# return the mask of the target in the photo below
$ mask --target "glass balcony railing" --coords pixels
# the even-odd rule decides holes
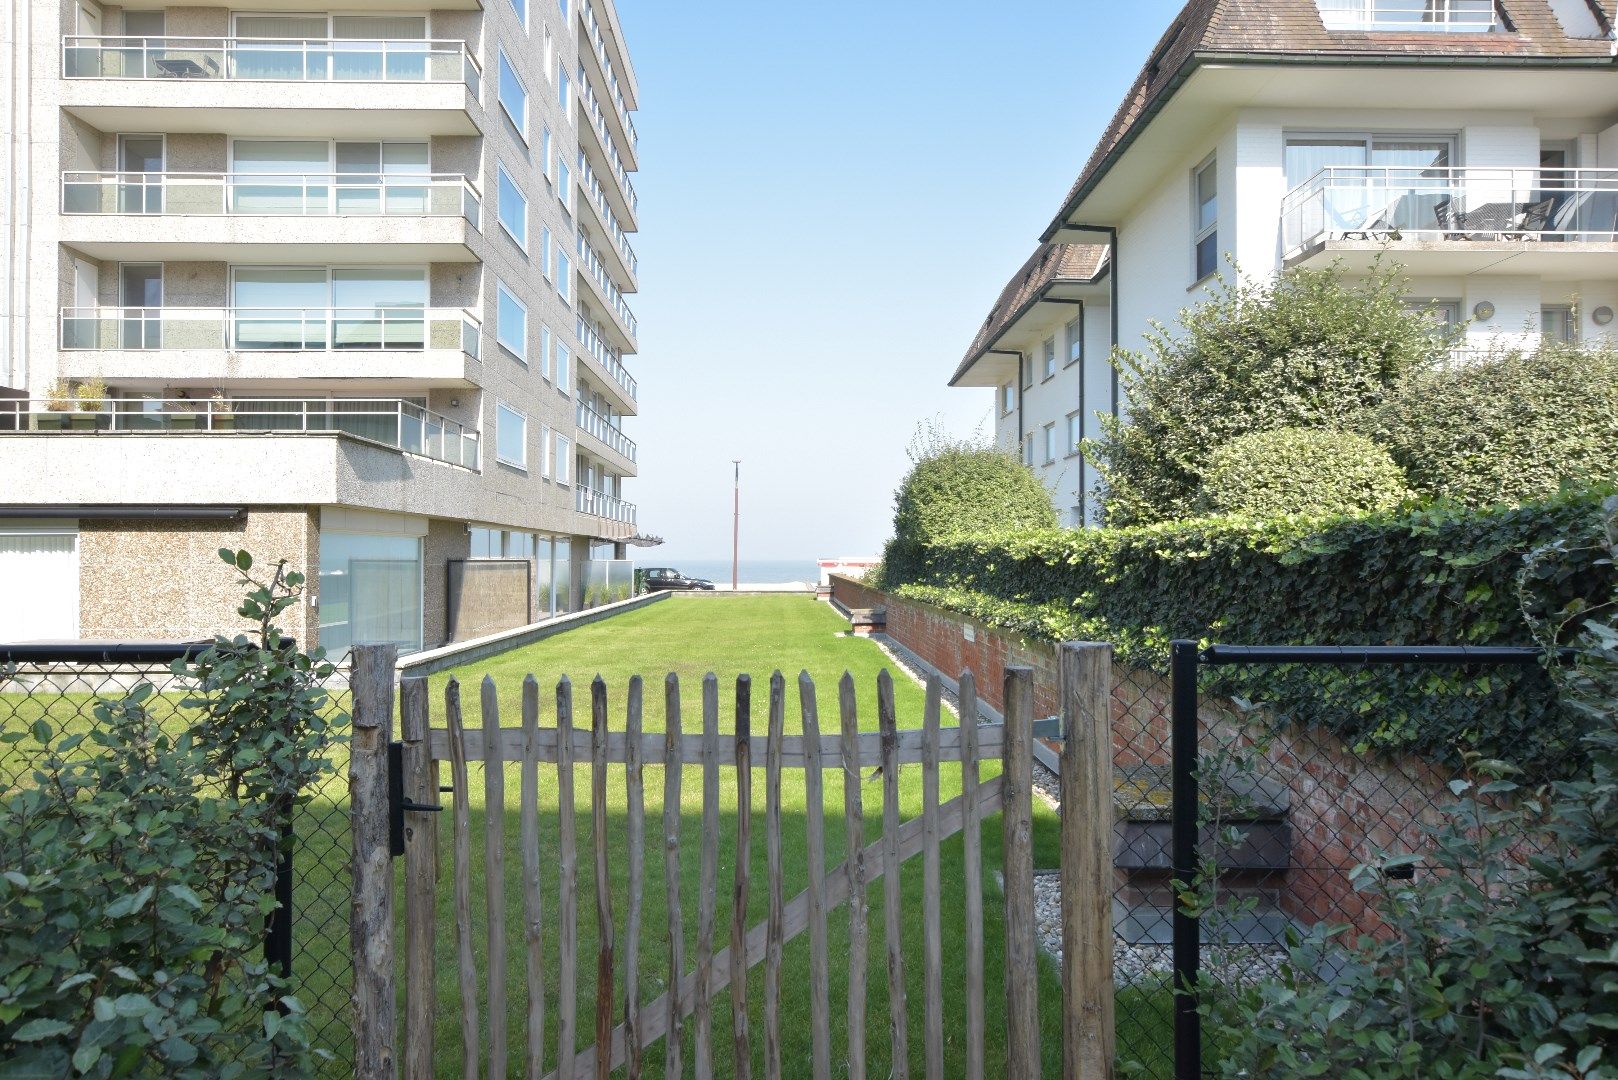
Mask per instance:
[[[67,214],[120,214],[196,216],[348,216],[463,217],[479,228],[482,203],[476,188],[461,174],[280,174],[117,172],[63,172],[62,177],[62,213]]]
[[[631,462],[636,461],[636,444],[589,406],[581,401],[576,404],[576,421],[579,428]]]
[[[174,399],[119,399],[90,402],[61,399],[0,399],[0,431],[40,433],[169,433],[174,432],[304,434],[340,432],[388,445],[402,451],[474,470],[478,468],[479,435],[461,424],[405,399],[178,398]]]
[[[601,257],[585,239],[581,231],[577,236],[576,245],[580,268],[596,285],[602,298],[618,318],[632,339],[638,335],[638,322],[630,309],[622,291],[612,279]]]
[[[627,232],[622,226],[612,208],[604,187],[588,163],[585,153],[581,148],[578,157],[578,181],[580,188],[587,196],[587,200],[597,211],[604,225],[613,238],[632,275],[638,275],[638,259],[629,240]]]
[[[1482,33],[1494,30],[1498,21],[1495,0],[1318,0],[1320,14],[1327,30],[1338,31],[1465,32]]]
[[[575,503],[577,511],[611,521],[632,526],[636,524],[637,516],[637,509],[636,505],[580,485],[575,488]]]
[[[412,39],[328,39],[141,37],[68,35],[63,38],[63,76],[70,79],[215,80],[235,81],[318,82],[463,83],[478,97],[482,72],[464,41]]]
[[[632,401],[638,400],[638,383],[621,361],[621,354],[607,344],[584,317],[576,314],[576,335],[584,351],[599,364]]]
[[[477,359],[480,330],[478,319],[464,310],[411,307],[393,308],[295,308],[68,307],[60,310],[60,347],[64,350],[212,350],[296,352],[327,351],[413,351],[458,349]]]
[[[1436,168],[1346,166],[1325,168],[1288,194],[1282,202],[1283,249],[1289,257],[1331,240],[1483,242],[1487,241],[1618,242],[1618,168],[1572,169],[1489,167]]]

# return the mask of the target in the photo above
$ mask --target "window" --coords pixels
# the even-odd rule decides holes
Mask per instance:
[[[569,0],[559,0],[559,7],[561,15],[564,20],[568,17],[569,7]]]
[[[1052,464],[1057,460],[1058,454],[1057,433],[1056,426],[1054,422],[1045,424],[1043,429],[1044,443],[1044,464]]]
[[[470,538],[470,559],[534,559],[536,550],[536,539],[533,533],[510,530],[471,526],[469,530]]]
[[[527,437],[526,430],[527,420],[525,415],[502,403],[497,403],[496,422],[496,457],[499,462],[518,468],[527,469]]]
[[[557,432],[555,438],[555,447],[552,461],[555,481],[564,485],[570,483],[571,456],[571,444],[569,439]]]
[[[354,642],[393,642],[402,651],[416,651],[422,647],[423,593],[421,539],[415,536],[377,535],[337,532],[322,528],[319,543],[319,593],[321,600],[320,644],[333,659],[342,656]]]
[[[1016,408],[1016,386],[1014,381],[1008,381],[1001,387],[1001,411],[1003,415],[1009,415]]]
[[[1082,413],[1078,412],[1072,412],[1066,418],[1067,455],[1072,456],[1080,452],[1083,435]]]
[[[1193,173],[1193,234],[1195,280],[1200,281],[1216,272],[1218,263],[1218,235],[1217,161],[1211,158]]]
[[[244,350],[377,349],[422,349],[426,340],[425,308],[428,295],[426,272],[423,268],[312,268],[279,266],[232,268],[229,298],[234,313],[230,324],[232,348]]]
[[[551,279],[552,267],[552,236],[548,226],[542,226],[540,254],[540,268],[542,275],[547,279]]]
[[[541,476],[547,478],[551,477],[551,463],[550,459],[551,443],[551,429],[546,425],[541,425],[540,429],[539,452],[539,465]]]
[[[570,299],[571,280],[570,271],[570,258],[558,248],[556,255],[556,268],[555,285],[560,296],[565,300]]]
[[[559,66],[557,72],[558,103],[565,117],[571,118],[568,111],[570,103],[570,83],[567,72]]]
[[[1330,31],[1380,31],[1485,33],[1495,29],[1497,18],[1494,0],[1316,0],[1324,27]]]
[[[497,96],[502,109],[525,142],[527,137],[527,92],[502,48],[498,58],[498,79]]]
[[[1407,299],[1403,305],[1409,313],[1431,320],[1433,337],[1446,342],[1459,342],[1463,330],[1462,303],[1459,299]]]
[[[542,127],[541,148],[541,172],[549,180],[552,176],[552,134],[547,124]]]
[[[549,327],[542,325],[540,334],[541,338],[539,354],[540,358],[540,375],[547,380],[551,379],[551,361],[552,335]]]
[[[525,30],[528,28],[528,23],[527,0],[510,0],[511,5],[518,15],[521,23]]]
[[[427,185],[396,182],[403,176],[424,176],[430,172],[428,143],[424,141],[236,139],[229,144],[231,206],[237,212],[271,215],[325,213],[344,215],[419,214],[429,210]],[[127,158],[132,139],[120,142],[125,154],[124,171],[131,171]],[[336,187],[329,182],[335,173]]]
[[[1079,362],[1083,359],[1083,309],[1081,305],[1079,315],[1066,323],[1065,334],[1067,349],[1066,364],[1070,365]]]
[[[1053,378],[1056,372],[1056,339],[1054,335],[1045,340],[1042,347],[1042,379],[1048,379]]]
[[[1575,344],[1578,340],[1578,328],[1574,310],[1570,305],[1554,305],[1541,308],[1542,340],[1548,343]]]
[[[554,385],[565,394],[571,395],[571,358],[569,349],[558,341],[555,346]]]
[[[1033,366],[1031,357],[1024,354],[1019,354],[1018,363],[1021,385],[1023,389],[1030,389],[1033,384]]]
[[[1034,463],[1034,440],[1031,434],[1024,437],[1022,445],[1022,459],[1024,464],[1031,467]]]
[[[557,169],[557,179],[556,184],[557,194],[565,209],[571,214],[572,210],[571,193],[571,181],[569,169],[566,164],[559,161]]]
[[[503,166],[497,166],[498,178],[498,217],[502,227],[521,249],[527,251],[526,217],[527,203],[519,189]]]
[[[518,359],[527,362],[527,311],[525,307],[502,281],[497,286],[497,341]]]

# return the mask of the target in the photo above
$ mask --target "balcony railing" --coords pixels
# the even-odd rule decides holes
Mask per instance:
[[[607,128],[603,111],[588,82],[581,65],[578,75],[580,84],[578,96],[580,105],[598,136],[609,164],[619,184],[625,200],[632,213],[638,213],[638,196]]]
[[[178,432],[303,434],[341,432],[384,444],[409,453],[471,469],[478,468],[479,435],[463,425],[410,402],[398,399],[119,399],[90,403],[51,399],[0,399],[0,432],[61,433],[163,433]]]
[[[575,488],[575,503],[577,511],[614,522],[634,526],[637,519],[637,506],[605,493],[594,491],[581,485]]]
[[[622,93],[615,69],[610,59],[601,27],[589,0],[582,0],[580,7],[581,17],[599,62],[606,77],[619,118],[629,138],[631,146],[638,151],[638,134],[629,116],[628,104]]]
[[[69,78],[110,79],[320,82],[464,83],[476,97],[480,92],[481,70],[464,41],[411,39],[328,39],[141,37],[67,35],[63,40],[63,77]]]
[[[1334,31],[1471,32],[1490,32],[1497,24],[1495,0],[1319,0],[1320,13],[1326,29]]]
[[[597,285],[603,299],[618,317],[632,338],[638,335],[638,322],[630,309],[622,291],[612,279],[601,257],[585,239],[582,231],[577,234],[576,245],[580,266]]]
[[[578,183],[600,215],[602,221],[616,243],[632,275],[638,275],[638,259],[626,233],[612,209],[603,185],[588,163],[585,153],[581,148],[578,155]]]
[[[71,171],[62,173],[62,211],[66,214],[112,214],[196,216],[340,216],[465,217],[477,228],[480,223],[480,196],[463,174],[259,174],[180,172],[97,172]]]
[[[396,308],[296,308],[68,307],[60,310],[62,350],[221,350],[303,352],[322,351],[416,351],[457,348],[474,358],[478,358],[480,321],[465,310],[410,307]]]
[[[1511,240],[1618,242],[1618,169],[1568,169],[1489,167],[1441,168],[1351,166],[1326,168],[1289,193],[1282,202],[1283,247],[1288,257],[1327,240],[1437,240],[1466,242]]]
[[[636,444],[581,400],[576,406],[576,420],[578,428],[589,434],[631,462],[636,461]]]
[[[612,379],[632,401],[638,401],[638,383],[623,364],[619,352],[607,345],[600,336],[584,317],[576,314],[576,335],[585,352],[604,368]]]

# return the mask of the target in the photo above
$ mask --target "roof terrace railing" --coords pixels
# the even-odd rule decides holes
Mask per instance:
[[[1326,29],[1332,31],[1468,32],[1477,33],[1494,31],[1499,21],[1495,0],[1318,0],[1320,14]]]

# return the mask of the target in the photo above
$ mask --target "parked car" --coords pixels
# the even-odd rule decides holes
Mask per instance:
[[[687,577],[674,568],[659,567],[645,569],[642,575],[643,585],[646,591],[712,591],[715,585],[709,580]]]

